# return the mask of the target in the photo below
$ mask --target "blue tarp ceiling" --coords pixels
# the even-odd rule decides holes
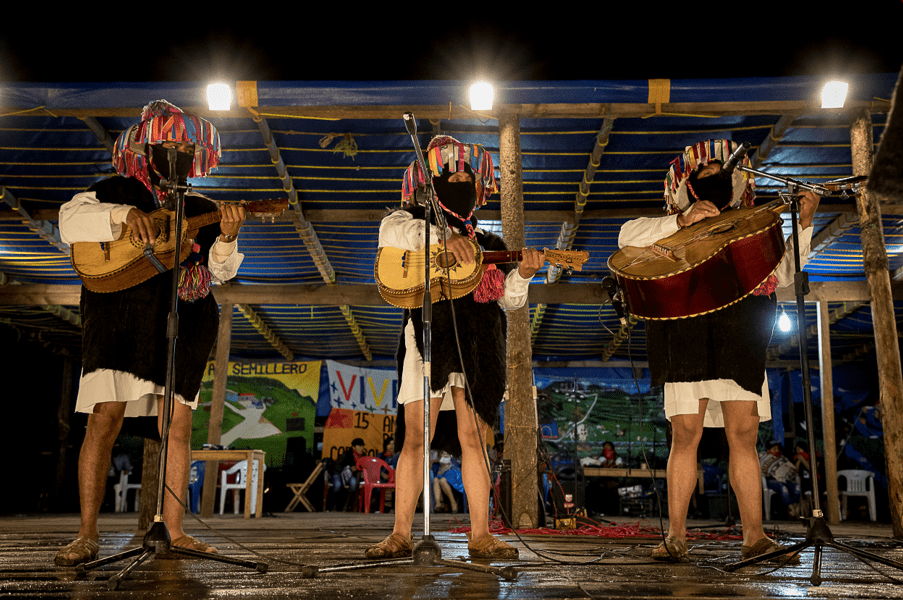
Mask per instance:
[[[575,198],[600,131],[607,140],[572,247],[591,253],[583,271],[565,275],[551,288],[554,300],[531,304],[534,361],[599,361],[620,325],[610,306],[572,300],[609,273],[606,260],[616,249],[620,224],[635,216],[655,214],[662,206],[662,184],[667,165],[686,145],[714,137],[751,142],[753,158],[783,116],[792,118],[759,168],[767,172],[817,183],[852,175],[848,111],[821,111],[814,101],[823,81],[813,78],[787,77],[720,80],[670,80],[670,96],[656,116],[648,81],[511,82],[501,86],[496,101],[519,106],[526,240],[533,247],[555,247],[564,219],[573,221]],[[203,87],[193,83],[123,83],[111,84],[17,84],[0,86],[0,184],[7,194],[0,229],[0,296],[26,289],[30,301],[0,302],[0,321],[30,337],[77,356],[79,350],[78,301],[55,302],[43,291],[79,288],[66,251],[50,242],[60,205],[112,171],[109,152],[88,124],[94,120],[112,138],[137,121],[142,105],[160,97],[209,117],[220,131],[224,148],[222,164],[210,177],[192,183],[213,199],[279,199],[287,196],[251,111],[239,108],[218,116],[203,108]],[[257,82],[257,111],[265,118],[307,218],[335,275],[335,292],[375,288],[373,274],[379,215],[399,203],[401,171],[414,157],[401,117],[402,111],[414,110],[423,146],[435,130],[487,146],[498,165],[499,139],[496,115],[472,114],[463,109],[466,87],[459,81],[329,82]],[[402,314],[373,295],[366,301],[307,302],[279,296],[277,302],[254,296],[244,307],[234,306],[232,355],[261,361],[286,357],[269,341],[277,337],[294,357],[391,361]],[[247,257],[233,286],[320,286],[325,280],[290,218],[270,223],[248,222],[239,245]],[[814,225],[824,242],[805,267],[812,281],[835,285],[864,280],[858,225],[852,201],[825,200]],[[834,360],[854,360],[873,353],[870,310],[860,298],[831,303]],[[854,77],[848,102],[870,110],[876,145],[880,139],[896,73]],[[891,270],[901,267],[903,222],[890,206],[882,217]],[[645,336],[640,322],[610,358],[618,363],[645,360]],[[775,331],[772,359],[799,358],[790,335]],[[484,226],[502,234],[497,194],[483,210]],[[761,202],[774,199],[780,189],[772,181],[760,179],[756,187]],[[346,139],[353,139],[357,153],[343,153],[335,148]],[[534,286],[545,285],[546,269],[534,279]],[[808,322],[815,324],[816,307],[808,305]]]

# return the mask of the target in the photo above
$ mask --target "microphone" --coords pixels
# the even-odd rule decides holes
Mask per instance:
[[[624,305],[621,299],[620,292],[618,288],[617,281],[613,276],[607,276],[602,279],[601,285],[603,289],[608,295],[611,303],[622,325],[626,325],[626,317]]]
[[[738,164],[746,155],[750,148],[750,142],[743,142],[731,155],[726,163],[722,167],[720,173],[723,176],[730,176]]]
[[[417,135],[417,126],[416,121],[412,112],[407,112],[403,114],[404,122],[407,130],[410,135],[415,136]]]

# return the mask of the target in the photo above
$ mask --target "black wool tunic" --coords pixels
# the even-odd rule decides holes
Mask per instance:
[[[172,272],[165,272],[154,276],[141,284],[113,293],[95,293],[83,288],[80,303],[83,322],[83,374],[103,369],[122,371],[161,386],[165,385],[168,342],[166,334],[166,321],[171,308]],[[179,332],[176,343],[174,391],[188,401],[192,401],[198,392],[206,363],[218,333],[219,311],[212,294],[192,302],[178,301]],[[99,182],[91,187],[100,202],[130,205],[149,213],[156,209],[151,193],[136,179],[116,176]],[[215,202],[196,196],[186,196],[185,217],[192,217],[217,210]],[[205,260],[219,232],[219,225],[215,223],[202,228],[195,239]]]

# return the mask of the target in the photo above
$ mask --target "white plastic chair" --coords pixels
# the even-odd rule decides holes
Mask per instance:
[[[764,475],[762,475],[762,492],[764,512],[764,518],[766,521],[770,521],[771,509],[771,499],[776,493],[775,491],[768,488],[766,479]]]
[[[239,496],[241,489],[248,493],[247,484],[247,461],[242,460],[236,463],[235,465],[221,473],[221,489],[219,507],[219,514],[223,514],[226,495],[228,490],[233,490],[233,504],[234,514],[239,514]],[[251,494],[251,514],[256,514],[256,508],[258,477],[258,464],[256,460],[252,461]],[[227,481],[229,476],[234,474],[236,475],[235,482],[230,483]],[[264,471],[267,469],[264,464]]]
[[[114,512],[127,512],[127,498],[129,490],[135,490],[135,496],[133,506],[133,510],[137,512],[139,507],[141,483],[128,483],[129,473],[123,469],[120,474],[120,478],[119,483],[114,484],[114,497],[115,501]]]
[[[839,492],[841,503],[841,520],[846,520],[847,516],[847,499],[851,496],[859,496],[866,497],[868,502],[869,516],[872,522],[877,521],[874,479],[874,474],[866,470],[841,470],[837,472]],[[840,483],[841,478],[845,479],[846,484],[845,489],[841,488]]]

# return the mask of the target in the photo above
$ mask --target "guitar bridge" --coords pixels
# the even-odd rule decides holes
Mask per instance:
[[[655,253],[660,255],[673,261],[677,261],[674,255],[674,251],[670,248],[666,246],[658,244],[654,244],[650,247]]]

